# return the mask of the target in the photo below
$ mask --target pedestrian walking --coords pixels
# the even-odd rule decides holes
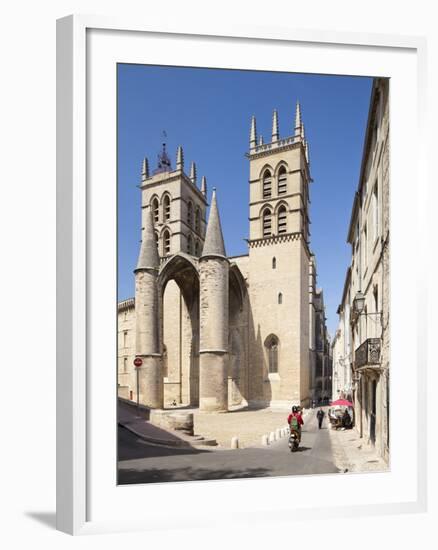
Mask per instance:
[[[317,416],[319,429],[321,429],[323,421],[325,414],[321,407],[317,412]]]

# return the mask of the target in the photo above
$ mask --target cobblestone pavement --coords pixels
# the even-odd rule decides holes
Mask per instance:
[[[329,429],[334,462],[341,472],[372,472],[385,471],[390,468],[381,457],[379,457],[374,448],[366,443],[358,434],[355,429],[343,430],[345,431]]]
[[[231,440],[235,436],[239,438],[239,447],[244,448],[260,444],[262,436],[283,427],[287,427],[287,421],[288,411],[273,411],[269,409],[251,410],[244,409],[225,413],[204,413],[197,410],[194,411],[194,427],[195,433],[206,437],[215,439],[222,448],[230,448]]]

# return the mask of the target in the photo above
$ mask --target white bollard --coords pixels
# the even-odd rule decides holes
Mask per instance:
[[[261,442],[263,446],[267,446],[269,445],[268,434],[267,436],[266,434],[262,436]]]
[[[234,436],[231,440],[231,448],[234,449],[238,449],[239,447],[239,442],[238,437]]]
[[[275,433],[276,433],[276,439],[278,440],[282,437],[281,430],[282,429],[278,428]]]
[[[276,438],[275,440],[275,433],[273,432],[271,432],[269,436],[269,442],[271,443],[275,442]]]

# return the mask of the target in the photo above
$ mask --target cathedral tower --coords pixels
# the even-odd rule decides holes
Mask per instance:
[[[307,404],[309,380],[309,293],[308,284],[310,255],[309,248],[309,218],[308,214],[310,174],[309,167],[309,148],[305,136],[300,106],[297,102],[294,124],[287,137],[280,137],[278,112],[273,112],[271,140],[265,143],[257,138],[256,119],[252,117],[250,133],[250,149],[248,154],[250,169],[250,214],[249,249],[250,298],[253,330],[251,347],[254,351],[254,372],[251,378],[250,400],[273,405]]]
[[[179,252],[183,252],[198,257],[201,253],[205,236],[207,199],[206,180],[202,177],[201,190],[197,185],[197,172],[195,162],[191,163],[189,175],[184,172],[184,155],[182,147],[178,147],[176,157],[176,166],[173,170],[171,161],[166,151],[166,144],[163,143],[162,150],[159,154],[157,168],[150,175],[147,158],[143,162],[141,187],[142,193],[142,228],[146,227],[145,222],[146,211],[149,206],[152,211],[155,235],[160,257],[163,258]]]

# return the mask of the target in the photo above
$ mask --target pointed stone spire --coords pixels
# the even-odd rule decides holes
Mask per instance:
[[[308,163],[310,163],[309,148],[308,142],[306,140],[305,147],[305,154],[307,162]]]
[[[143,232],[141,245],[136,270],[147,269],[157,269],[160,263],[154,228],[151,208],[149,207],[145,215],[145,226]]]
[[[272,130],[272,142],[278,141],[279,137],[279,132],[278,113],[276,109],[273,111]]]
[[[261,135],[260,134],[259,141],[259,146],[263,145],[264,144],[263,140],[263,136]]]
[[[177,149],[176,168],[178,170],[182,170],[184,166],[184,157],[183,150],[181,146],[180,145]]]
[[[215,255],[226,256],[224,243],[220,220],[216,197],[216,189],[213,187],[213,192],[210,210],[202,256],[211,255]]]
[[[301,126],[302,122],[301,117],[301,110],[299,101],[298,100],[296,105],[295,124],[295,136],[297,137],[301,135]]]
[[[201,189],[200,189],[202,194],[203,194],[205,198],[207,194],[207,184],[206,177],[204,176],[202,176],[201,183]]]
[[[196,165],[194,161],[192,161],[190,171],[190,178],[193,184],[196,185],[197,177]]]
[[[251,149],[255,147],[257,143],[257,135],[256,124],[256,120],[255,116],[252,116],[251,121],[250,140],[250,147]]]
[[[142,172],[141,177],[142,175],[142,181],[147,180],[145,179],[149,178],[149,168],[148,159],[145,157],[144,157],[142,165]]]

